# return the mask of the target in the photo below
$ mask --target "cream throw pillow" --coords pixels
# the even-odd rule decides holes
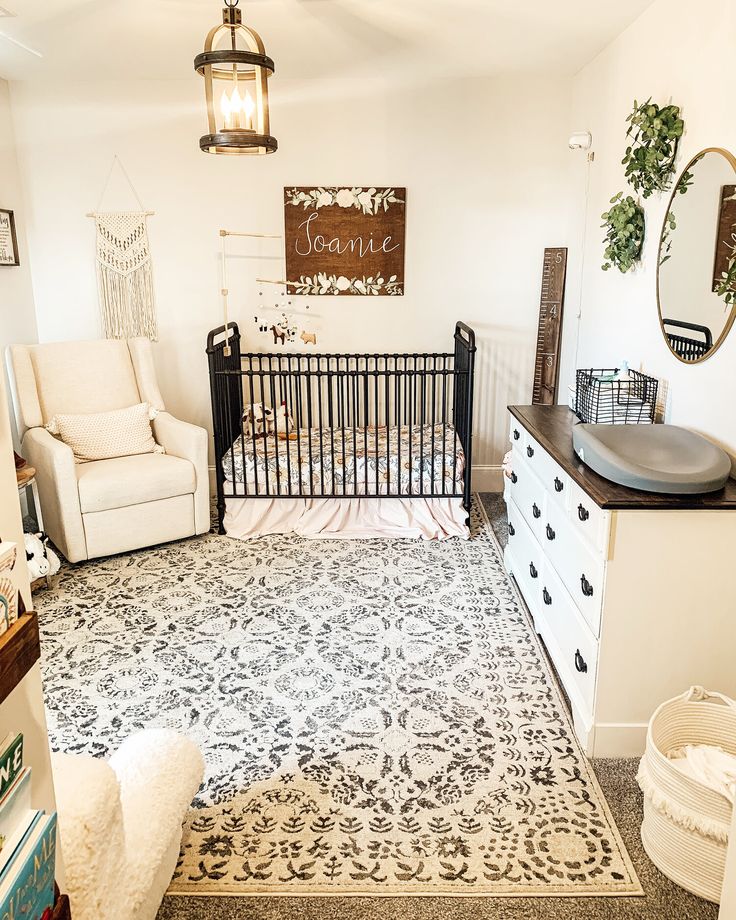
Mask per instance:
[[[58,414],[46,425],[46,429],[72,448],[77,463],[155,452],[164,453],[164,448],[156,443],[153,436],[150,422],[158,412],[145,402],[127,408],[105,412],[89,414]]]

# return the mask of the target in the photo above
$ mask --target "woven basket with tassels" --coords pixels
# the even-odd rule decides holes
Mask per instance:
[[[637,778],[644,795],[644,816],[641,834],[645,851],[658,869],[679,885],[699,896],[718,903],[720,899],[733,807],[726,797],[681,772],[668,757],[668,753],[689,744],[705,744],[719,747],[728,753],[736,755],[736,702],[718,693],[709,692],[700,687],[693,687],[684,694],[666,702],[656,710],[649,723],[645,753],[641,761]]]

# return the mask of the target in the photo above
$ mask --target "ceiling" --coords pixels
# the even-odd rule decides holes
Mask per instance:
[[[388,79],[397,74],[425,74],[425,79],[482,74],[497,75],[552,71],[562,74],[576,72],[651,4],[652,0],[560,0],[556,4],[547,0],[241,0],[245,20],[261,33],[268,53],[276,60],[278,74],[288,78],[379,77]],[[207,30],[221,19],[219,0],[0,0],[15,16],[0,19],[0,52],[0,76],[13,80],[178,79],[192,74],[192,58],[201,47]],[[11,42],[8,37],[41,54],[41,58]]]

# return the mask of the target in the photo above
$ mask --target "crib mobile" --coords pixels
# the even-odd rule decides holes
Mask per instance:
[[[259,312],[252,317],[258,333],[273,335],[273,345],[301,342],[305,346],[317,344],[317,335],[313,328],[306,328],[306,323],[299,317],[320,318],[316,314],[308,312],[310,308],[308,302],[303,310],[294,307],[288,295],[288,285],[286,281],[271,279],[257,278],[256,283],[263,288],[259,292],[259,298],[264,298],[264,285],[273,285],[277,287],[277,295],[274,304],[266,304],[265,299],[260,301]],[[221,240],[221,270],[222,282],[221,293],[223,305],[224,327],[229,328],[229,293],[227,263],[228,256],[226,243],[227,237],[237,237],[255,239],[283,240],[282,235],[253,233],[220,229],[219,233]],[[230,355],[230,344],[225,342],[225,355]]]

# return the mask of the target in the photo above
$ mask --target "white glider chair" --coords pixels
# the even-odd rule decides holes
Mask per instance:
[[[71,563],[104,556],[204,533],[210,528],[207,434],[203,428],[177,420],[166,411],[156,379],[151,344],[146,338],[123,340],[103,340],[31,345],[13,345],[8,348],[8,367],[23,455],[35,469],[46,533]],[[126,408],[146,401],[159,412],[152,424],[155,439],[166,451],[76,464],[72,449],[44,428],[56,414],[88,414]]]

